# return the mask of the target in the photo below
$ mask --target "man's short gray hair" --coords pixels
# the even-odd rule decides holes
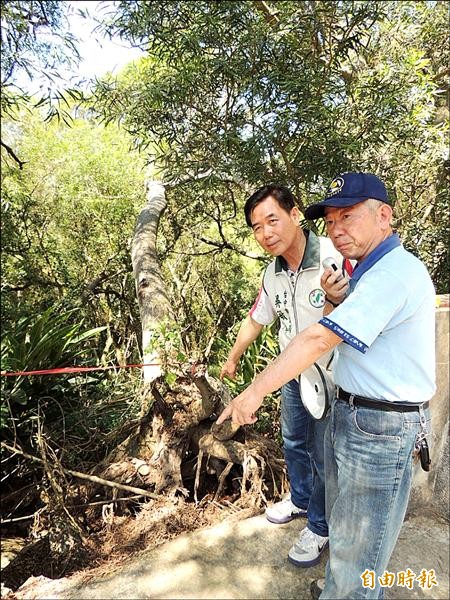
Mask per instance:
[[[373,198],[370,198],[366,200],[366,203],[369,208],[372,212],[375,212],[378,208],[380,206],[385,203],[381,201]]]

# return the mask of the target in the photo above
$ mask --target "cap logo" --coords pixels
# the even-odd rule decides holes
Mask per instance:
[[[336,177],[331,183],[329,188],[326,193],[327,197],[332,196],[340,192],[342,189],[344,185],[344,181],[342,177]]]

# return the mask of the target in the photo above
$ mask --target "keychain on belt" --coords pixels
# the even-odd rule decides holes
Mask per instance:
[[[415,445],[414,456],[420,459],[421,466],[424,471],[430,471],[431,460],[427,440],[426,438],[429,433],[427,429],[426,422],[426,418],[422,404],[419,407],[419,415],[421,428],[420,432],[416,435]]]

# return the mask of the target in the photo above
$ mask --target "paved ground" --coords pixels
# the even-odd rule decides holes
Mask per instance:
[[[305,522],[299,519],[286,525],[272,525],[261,515],[243,521],[222,523],[215,527],[182,535],[176,539],[150,551],[144,551],[108,575],[97,580],[81,581],[78,576],[55,581],[40,578],[28,581],[16,594],[17,599],[77,599],[239,599],[310,599],[309,587],[312,580],[323,575],[327,553],[318,566],[308,569],[299,569],[288,563],[286,556],[293,541]],[[422,589],[416,581],[411,590],[406,587],[386,588],[386,598],[398,600],[412,598],[449,599],[449,527],[447,522],[429,517],[410,515],[403,528],[388,570],[395,573],[409,569],[418,575],[424,570],[428,576],[433,568],[438,585],[428,590]]]

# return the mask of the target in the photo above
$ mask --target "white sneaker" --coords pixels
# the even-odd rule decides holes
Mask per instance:
[[[316,534],[306,527],[300,532],[299,538],[289,551],[288,558],[290,562],[297,566],[304,567],[308,567],[316,565],[320,560],[321,553],[328,547],[328,537],[324,537]]]
[[[267,519],[271,522],[277,524],[281,524],[289,522],[298,517],[306,517],[307,513],[306,509],[297,508],[292,502],[290,493],[284,499],[266,508],[265,514]]]

